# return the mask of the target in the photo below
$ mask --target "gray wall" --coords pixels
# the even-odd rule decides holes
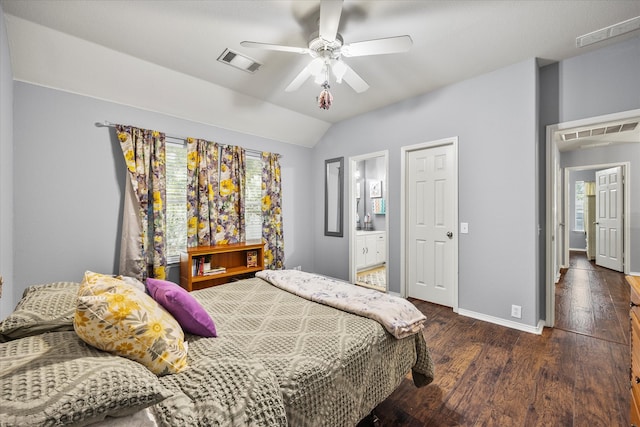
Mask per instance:
[[[640,40],[640,35],[622,42],[545,67],[540,71],[548,84],[541,85],[545,98],[558,100],[554,108],[557,120],[553,119],[553,112],[547,115],[545,120],[540,124],[544,126],[631,110],[640,109]],[[561,167],[593,165],[629,161],[631,165],[631,176],[627,177],[632,196],[630,206],[631,215],[630,244],[631,248],[630,261],[630,271],[640,273],[640,197],[635,196],[640,188],[640,144],[629,144],[618,146],[610,146],[562,153],[560,161]]]
[[[595,170],[581,170],[577,171],[571,171],[569,179],[569,214],[569,249],[586,250],[586,237],[584,231],[575,231],[575,185],[576,181],[595,181]]]
[[[632,110],[640,108],[640,36],[585,54],[571,58],[560,63],[558,69],[558,122],[560,123],[612,113]]]
[[[469,223],[470,233],[459,238],[459,306],[463,309],[509,320],[511,304],[522,305],[522,323],[536,325],[538,318],[536,295],[537,289],[536,155],[537,147],[537,62],[531,59],[334,125],[314,149],[314,172],[315,194],[322,195],[322,171],[324,159],[342,156],[348,157],[389,149],[389,166],[387,207],[390,224],[389,234],[389,289],[393,292],[400,292],[400,160],[401,147],[455,136],[459,136],[459,221]],[[348,241],[351,230],[347,229],[344,238],[324,237],[322,231],[322,218],[315,217],[316,272],[348,279]],[[315,198],[316,212],[322,212],[323,197]]]
[[[303,269],[313,270],[313,246],[309,244],[308,219],[312,217],[311,178],[308,173],[311,168],[311,149],[230,131],[96,99],[24,83],[16,82],[14,86],[15,214],[15,276],[14,295],[20,295],[25,287],[32,284],[63,280],[80,281],[85,270],[108,273],[117,271],[117,265],[121,224],[120,220],[125,172],[122,154],[113,129],[96,127],[93,123],[105,120],[159,130],[171,135],[200,137],[222,143],[280,153],[282,170],[285,253],[287,266],[302,265]],[[178,280],[178,267],[170,269],[170,278]]]
[[[527,61],[378,110],[334,125],[314,150],[314,180],[317,194],[321,194],[323,159],[341,156],[355,156],[386,149],[390,149],[388,215],[390,220],[389,241],[389,289],[394,293],[400,291],[400,206],[400,147],[453,136],[459,136],[459,221],[470,223],[470,233],[459,237],[459,308],[510,320],[510,304],[522,305],[522,323],[533,325],[545,315],[545,302],[546,125],[640,108],[640,36],[631,39],[536,70],[533,61]],[[316,260],[316,272],[348,278],[348,230],[343,238],[323,237],[321,217],[315,217],[315,254],[328,254]],[[631,160],[632,172],[629,183],[633,189],[640,188],[639,145],[631,147],[610,147],[564,154],[565,167]],[[640,197],[632,200],[631,236],[631,271],[640,271]],[[316,198],[316,212],[321,211],[322,199]]]
[[[13,80],[5,22],[1,4],[0,5],[0,273],[3,277],[4,284],[0,298],[0,320],[12,311],[15,305],[14,301],[13,252],[13,112]]]

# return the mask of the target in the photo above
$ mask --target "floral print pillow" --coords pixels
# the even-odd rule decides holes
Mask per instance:
[[[158,375],[162,375],[180,372],[187,367],[187,344],[184,340],[184,333],[176,320],[147,294],[115,277],[87,271],[79,289],[77,305],[73,323],[76,333],[87,343],[102,350],[137,361],[145,366],[152,372]]]

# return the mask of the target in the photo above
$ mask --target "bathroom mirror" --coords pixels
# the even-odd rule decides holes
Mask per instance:
[[[344,167],[344,157],[325,160],[325,236],[332,236],[343,237],[343,189]]]

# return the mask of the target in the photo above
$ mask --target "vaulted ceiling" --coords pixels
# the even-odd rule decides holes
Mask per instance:
[[[285,92],[285,88],[312,59],[307,55],[247,48],[239,44],[245,40],[304,47],[318,25],[319,1],[240,1],[0,0],[6,16],[13,70],[16,79],[78,92],[72,80],[56,79],[34,69],[56,58],[35,58],[27,51],[42,52],[74,49],[72,42],[67,47],[53,46],[52,37],[37,37],[34,28],[59,33],[91,43],[95,48],[83,51],[83,55],[104,55],[104,48],[195,79],[217,89],[215,93],[236,94],[228,104],[209,123],[254,134],[265,128],[263,136],[312,147],[332,124],[417,95],[534,57],[548,62],[559,61],[637,35],[637,30],[582,48],[575,47],[577,37],[640,15],[640,1],[417,1],[345,0],[338,30],[346,43],[408,34],[414,43],[407,52],[344,59],[371,87],[366,91],[358,94],[345,83],[330,82],[334,100],[329,111],[318,108],[316,100],[321,88],[310,78],[296,92]],[[249,73],[216,61],[226,48],[250,57],[262,64],[257,72]],[[245,118],[248,99],[257,112]],[[288,134],[278,134],[286,122]],[[86,62],[100,59],[85,57]],[[234,114],[243,120],[233,121]]]

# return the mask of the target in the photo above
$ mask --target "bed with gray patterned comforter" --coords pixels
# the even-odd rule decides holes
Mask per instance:
[[[55,313],[35,313],[35,303],[18,304],[18,323],[48,322],[48,333],[36,328],[34,334],[15,338],[15,317],[0,324],[0,352],[0,425],[86,425],[112,417],[126,416],[141,410],[149,412],[157,425],[176,426],[213,425],[244,426],[353,426],[392,393],[410,371],[416,387],[429,384],[433,377],[433,366],[422,332],[400,339],[395,338],[376,321],[310,301],[280,289],[259,278],[251,278],[191,293],[215,319],[218,338],[205,338],[187,335],[189,369],[177,374],[157,377],[135,362],[97,350],[80,340],[71,328],[65,328],[74,311],[68,306],[73,297],[61,298],[63,291],[71,294],[78,289],[75,283],[51,284],[51,295],[56,295]]]

